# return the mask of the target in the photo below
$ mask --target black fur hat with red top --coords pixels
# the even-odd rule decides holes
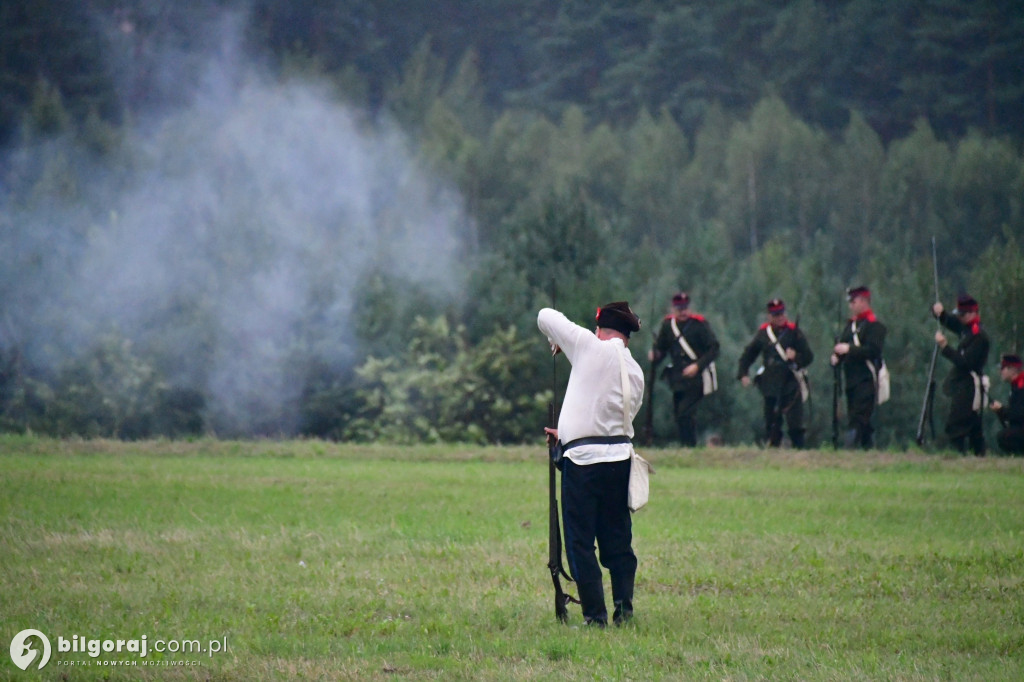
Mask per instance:
[[[628,338],[632,332],[640,331],[641,323],[639,318],[630,308],[628,302],[622,301],[610,303],[598,309],[596,319],[598,327],[612,329],[621,333]]]

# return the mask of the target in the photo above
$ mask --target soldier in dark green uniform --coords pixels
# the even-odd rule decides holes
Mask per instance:
[[[761,326],[740,357],[737,377],[746,388],[751,382],[748,369],[757,356],[761,354],[763,364],[754,379],[763,397],[764,403],[764,416],[769,445],[779,447],[782,441],[782,424],[785,419],[792,446],[801,449],[805,444],[805,428],[803,420],[803,403],[807,398],[808,390],[805,373],[806,368],[813,360],[813,354],[805,337],[796,324],[787,320],[785,305],[781,299],[773,299],[767,303],[769,321]]]
[[[720,346],[706,319],[702,316],[691,312],[689,295],[683,291],[674,295],[672,299],[672,310],[663,320],[658,336],[648,357],[655,366],[667,357],[670,361],[662,373],[673,393],[674,417],[681,445],[691,447],[697,444],[696,408],[701,398],[717,389],[717,372],[714,362],[718,355]]]
[[[955,349],[950,346],[944,334],[940,331],[935,332],[935,341],[939,345],[942,356],[951,362],[953,366],[943,386],[944,391],[952,399],[944,430],[951,443],[962,453],[966,454],[968,443],[976,456],[985,456],[986,448],[982,425],[982,409],[987,399],[984,371],[990,344],[988,336],[980,324],[979,306],[977,300],[965,294],[958,297],[957,306],[952,315],[946,313],[941,302],[933,304],[933,313],[946,328],[959,335],[959,344]]]
[[[998,401],[991,402],[990,407],[998,416],[1002,424],[1002,428],[997,435],[997,440],[1000,448],[1004,453],[1014,455],[1024,455],[1024,362],[1020,356],[1015,354],[1004,354],[1001,359],[1000,368],[1000,375],[1003,380],[1010,384],[1011,390],[1010,397],[1007,404],[1003,404]]]
[[[833,366],[841,363],[845,379],[845,389],[849,419],[849,430],[845,439],[846,448],[857,446],[866,449],[873,447],[873,435],[872,416],[879,399],[878,391],[879,373],[882,369],[882,353],[886,332],[885,326],[879,322],[871,309],[871,294],[867,287],[860,286],[847,290],[850,318],[837,340],[831,359]]]

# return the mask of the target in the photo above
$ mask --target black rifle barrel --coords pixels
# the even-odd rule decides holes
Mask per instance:
[[[934,439],[934,429],[933,416],[934,400],[936,388],[934,375],[939,348],[938,342],[934,346],[929,367],[926,388],[916,435],[916,442],[920,447],[924,442],[924,431],[926,423],[931,425],[932,436]],[[933,274],[935,297],[935,301],[939,302],[939,284],[936,245],[935,237],[932,236],[931,241],[933,261]],[[937,330],[941,330],[941,321],[937,319]]]
[[[562,549],[558,505],[556,490],[556,466],[551,451],[555,446],[549,444],[549,555],[548,566],[551,576],[555,593],[555,614],[557,619],[562,622],[567,621],[567,600],[560,581],[560,575],[564,572],[561,561]],[[549,423],[554,424],[554,402],[549,404]]]
[[[916,442],[920,447],[924,442],[924,432],[926,424],[931,424],[932,437],[934,438],[933,409],[936,387],[934,375],[939,348],[938,344],[935,344],[932,355],[929,367],[926,388],[916,434]]]
[[[832,439],[834,449],[839,449],[840,437],[840,414],[841,370],[840,364],[838,361],[833,368],[833,387],[832,410]],[[838,336],[836,342],[838,344]]]
[[[548,480],[549,496],[549,553],[548,566],[555,594],[555,616],[561,622],[566,622],[568,617],[567,604],[578,601],[563,591],[560,577],[565,577],[567,581],[572,582],[571,578],[565,571],[562,561],[562,545],[557,494],[557,467],[555,461],[556,440],[548,436],[549,470]],[[548,426],[554,430],[557,426],[556,404],[557,390],[557,354],[552,352],[552,398],[548,407]],[[555,280],[552,279],[552,305],[554,308],[556,297]]]
[[[652,446],[654,437],[653,428],[653,402],[655,375],[655,362],[653,358],[650,362],[649,374],[646,380],[646,384],[645,389],[647,405],[643,434],[643,441],[646,446]]]
[[[840,441],[840,411],[842,387],[842,363],[845,358],[837,356],[837,362],[833,369],[833,394],[832,417],[832,428],[833,432],[832,437],[834,449],[839,449]],[[839,317],[844,320],[840,327],[840,332],[834,336],[834,344],[838,344],[844,330],[846,322],[843,316],[842,304],[840,304],[840,312]]]
[[[645,390],[646,410],[643,431],[643,443],[649,447],[653,444],[654,436],[654,430],[653,426],[654,416],[653,398],[654,394],[655,372],[657,362],[654,356],[655,347],[660,331],[660,325],[655,327],[655,321],[657,317],[657,299],[656,295],[652,298],[651,315],[649,323],[653,340],[648,375],[646,379]]]

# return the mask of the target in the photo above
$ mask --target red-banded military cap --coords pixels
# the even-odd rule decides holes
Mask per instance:
[[[848,301],[853,301],[855,298],[862,297],[866,298],[870,300],[871,294],[867,286],[858,286],[856,287],[847,288],[847,292]]]
[[[1019,369],[1024,368],[1024,362],[1020,356],[1015,354],[1003,354],[1001,358],[1000,368],[1005,368],[1010,367]]]
[[[977,312],[979,308],[978,302],[974,298],[967,294],[960,294],[957,299],[957,305],[955,313],[959,314],[964,313]]]
[[[781,299],[775,298],[767,302],[767,309],[770,315],[780,315],[785,313],[785,304]]]
[[[679,309],[688,309],[690,302],[690,298],[687,292],[679,292],[672,296],[672,307]]]

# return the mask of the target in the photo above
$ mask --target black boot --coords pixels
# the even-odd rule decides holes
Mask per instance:
[[[634,584],[634,574],[630,573],[625,575],[616,574],[612,576],[612,593],[614,606],[613,621],[615,625],[620,626],[632,619],[633,613],[632,599]]]
[[[607,612],[604,599],[603,582],[599,581],[577,582],[577,587],[585,625],[592,626],[605,627],[607,623]]]
[[[873,446],[873,428],[870,426],[861,426],[858,431],[858,442],[861,448],[865,450],[870,450]]]
[[[621,626],[626,624],[633,619],[633,610],[631,601],[616,601],[614,610],[613,621],[616,626]]]

